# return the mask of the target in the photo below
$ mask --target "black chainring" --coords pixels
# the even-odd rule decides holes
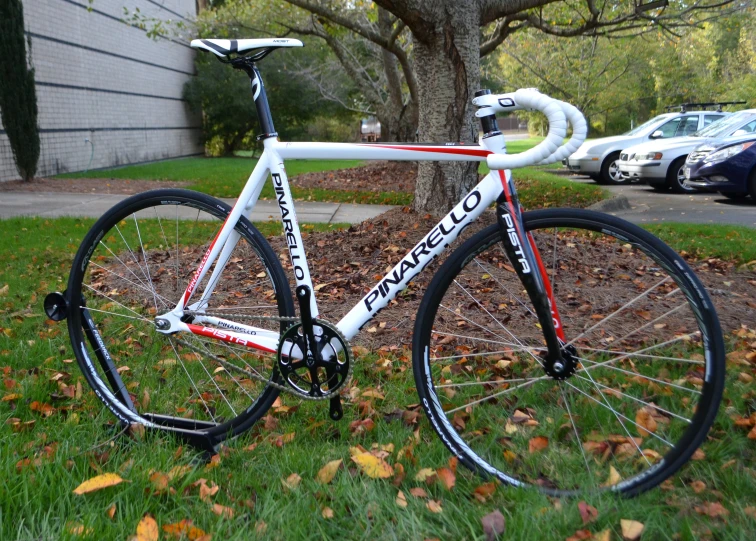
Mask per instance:
[[[281,375],[286,383],[296,394],[308,399],[323,399],[335,396],[348,378],[350,373],[350,348],[337,330],[326,322],[314,319],[313,324],[316,344],[315,351],[308,349],[302,323],[294,324],[282,334],[278,350],[278,367]],[[304,358],[291,360],[295,357],[303,357],[299,352],[305,352]]]

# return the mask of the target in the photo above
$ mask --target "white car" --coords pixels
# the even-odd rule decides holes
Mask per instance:
[[[621,176],[617,164],[621,151],[626,148],[649,140],[666,139],[688,135],[724,117],[727,113],[715,111],[693,111],[662,114],[620,136],[608,137],[585,142],[579,149],[563,162],[571,171],[588,175],[594,180],[602,184],[620,184],[630,181]]]
[[[730,115],[689,136],[676,138],[668,141],[652,141],[626,148],[622,151],[617,165],[625,181],[644,180],[657,191],[664,191],[671,189],[677,193],[690,193],[696,190],[686,184],[684,165],[688,154],[700,145],[712,140],[735,135],[743,135],[756,132],[756,109],[747,109]]]

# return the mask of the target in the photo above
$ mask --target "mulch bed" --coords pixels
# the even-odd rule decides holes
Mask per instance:
[[[305,235],[304,242],[317,295],[321,318],[335,323],[342,317],[436,224],[437,220],[429,215],[421,215],[405,207],[391,210],[375,218],[339,231],[310,233]],[[709,292],[716,307],[724,332],[728,333],[744,324],[751,328],[756,327],[756,272],[738,269],[734,263],[714,259],[703,261],[689,261]],[[371,348],[386,345],[410,345],[416,312],[421,299],[440,262],[434,262],[354,339],[353,343]],[[289,273],[288,253],[283,236],[275,236],[268,239],[276,253],[287,255],[281,260]],[[495,216],[487,212],[483,217],[463,232],[462,238],[467,238],[493,221]],[[599,257],[606,252],[598,249],[596,258],[593,262],[588,251],[580,261],[586,267],[601,267],[607,263]],[[612,284],[603,284],[597,295],[610,296]],[[634,261],[616,261],[632,268]],[[617,284],[621,291],[627,291],[627,284]],[[452,248],[462,245],[459,238]],[[443,261],[448,254],[444,253],[439,259]],[[581,291],[585,293],[589,289],[582,286]]]
[[[191,184],[190,182],[159,181],[102,178],[96,179],[89,178],[67,179],[35,178],[33,182],[16,181],[0,182],[0,192],[35,192],[76,193],[131,195],[154,189],[175,188],[183,188]]]

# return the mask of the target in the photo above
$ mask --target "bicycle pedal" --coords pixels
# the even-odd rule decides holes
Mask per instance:
[[[343,410],[340,396],[336,395],[329,400],[329,416],[333,421],[337,421],[343,419]]]

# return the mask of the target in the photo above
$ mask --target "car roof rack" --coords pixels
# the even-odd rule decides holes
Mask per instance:
[[[716,112],[722,112],[722,107],[729,105],[743,105],[747,103],[746,101],[733,101],[729,102],[715,102],[693,103],[684,103],[665,107],[666,113],[678,108],[680,113],[686,113],[689,109],[694,107],[706,110],[710,108],[715,108]]]

